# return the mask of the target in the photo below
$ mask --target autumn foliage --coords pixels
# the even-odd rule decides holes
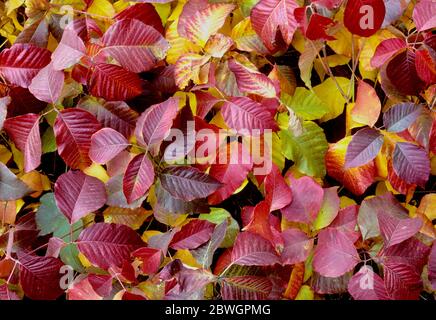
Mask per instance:
[[[436,2],[429,0],[77,0],[6,0],[0,4],[0,224],[0,299],[225,299],[287,299],[291,300],[338,299],[375,300],[434,299],[436,291],[436,199],[435,192],[436,156]]]

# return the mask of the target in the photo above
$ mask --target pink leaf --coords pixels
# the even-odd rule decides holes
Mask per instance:
[[[180,231],[175,234],[170,244],[170,247],[176,250],[185,249],[193,249],[197,248],[209,240],[213,232],[215,225],[207,220],[202,220],[194,219],[182,227]]]
[[[64,72],[55,70],[52,63],[51,63],[39,71],[32,81],[28,88],[31,93],[38,99],[45,102],[50,103],[56,103],[59,98],[61,94],[64,83]]]
[[[425,30],[436,28],[436,3],[432,0],[420,0],[414,7],[413,15],[413,19],[415,23],[417,31],[421,32]]]
[[[89,157],[96,163],[104,164],[106,163],[115,157],[129,145],[128,141],[122,134],[117,131],[110,128],[103,128],[94,134],[91,138],[91,144],[89,153]]]
[[[348,286],[348,290],[349,292],[355,300],[390,300],[388,294],[384,285],[383,279],[373,271],[373,269],[369,266],[364,265],[350,280]]]
[[[354,245],[348,237],[348,236],[341,231],[333,228],[328,228],[321,231],[318,236],[318,244],[315,250],[313,261],[313,266],[315,271],[326,277],[338,277],[353,269],[360,260],[358,253]]]
[[[165,58],[169,45],[161,33],[151,26],[145,24],[139,20],[133,19],[125,19],[117,22],[110,27],[103,36],[102,41],[105,46],[101,52],[109,55],[119,62],[120,65],[129,71],[137,73],[147,71],[153,68],[157,62]]]
[[[41,154],[42,154],[40,133],[39,128],[39,124],[40,116],[36,114],[28,114],[7,119],[4,124],[4,128],[9,136],[14,142],[18,149],[24,153],[24,162],[25,172],[29,172],[37,168],[41,162]]]
[[[124,261],[129,259],[131,252],[143,246],[144,244],[139,235],[133,230],[125,225],[102,223],[96,223],[82,231],[77,241],[78,248],[83,255],[93,264],[96,266],[107,270],[110,267],[122,267]]]
[[[378,218],[380,229],[381,234],[384,240],[384,244],[385,248],[389,247],[393,245],[398,244],[408,239],[413,236],[421,229],[422,225],[422,220],[418,218],[413,219],[405,218],[401,218],[385,212],[383,211],[379,211],[377,216]]]
[[[388,39],[381,42],[377,47],[373,57],[371,60],[371,66],[375,68],[379,68],[383,66],[388,60],[400,50],[406,47],[406,43],[404,39],[396,38]]]
[[[237,237],[233,248],[231,256],[231,260],[232,264],[254,266],[252,265],[260,266],[264,266],[273,265],[280,262],[279,258],[273,247],[269,241],[258,235],[248,232],[241,232]]]
[[[71,67],[78,63],[85,54],[86,50],[83,40],[77,35],[76,31],[71,28],[66,28],[63,33],[62,38],[59,44],[56,48],[52,55],[52,62],[54,70],[63,70]]]
[[[283,47],[277,39],[277,33],[280,32],[281,36],[281,40],[285,45],[289,45],[292,41],[294,33],[296,30],[298,25],[294,15],[294,11],[298,6],[294,0],[260,0],[251,12],[251,20],[253,28],[260,37],[265,45],[271,52],[275,52],[278,48]]]
[[[292,179],[290,187],[293,196],[292,201],[289,205],[283,208],[282,212],[287,220],[306,223],[310,223],[314,221],[321,207],[324,191],[312,178],[306,176],[296,180]]]
[[[294,264],[305,261],[308,257],[312,250],[314,242],[314,240],[309,238],[305,233],[297,229],[288,229],[283,231],[282,235],[284,242],[284,246],[283,250],[281,254],[282,264]]]
[[[131,203],[140,198],[146,193],[154,181],[154,170],[153,165],[146,154],[139,154],[132,159],[129,163],[124,176],[123,181],[123,192],[126,197],[128,203]]]
[[[266,177],[264,182],[265,194],[265,198],[269,199],[271,203],[271,211],[278,210],[282,209],[288,205],[289,205],[292,200],[292,194],[291,189],[286,183],[278,167],[274,163],[272,169]]]
[[[275,130],[277,129],[277,125],[272,115],[265,106],[246,97],[231,97],[229,101],[225,102],[221,108],[221,112],[226,123],[229,127],[245,134],[258,130],[262,133],[265,129]]]
[[[69,171],[69,172],[62,174],[55,183],[55,197],[57,205],[62,213],[66,216],[70,223],[73,224],[88,214],[101,208],[106,202],[107,197],[104,184],[96,178],[86,175],[80,171]]]

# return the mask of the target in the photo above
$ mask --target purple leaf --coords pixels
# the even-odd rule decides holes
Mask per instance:
[[[433,245],[429,258],[428,269],[429,275],[429,279],[431,283],[434,290],[436,290],[436,245],[434,241]]]
[[[123,181],[123,191],[129,204],[142,197],[148,190],[154,181],[154,168],[152,163],[146,154],[139,154],[132,159],[129,163],[124,176]]]
[[[70,223],[73,224],[88,214],[101,208],[106,202],[107,198],[104,184],[96,178],[87,175],[80,171],[69,171],[69,172],[62,174],[55,183],[54,192],[57,205],[62,213],[66,216]]]
[[[370,128],[365,128],[358,131],[353,137],[349,145],[346,153],[345,162],[345,169],[362,166],[370,162],[376,157],[380,150],[383,144],[383,135],[378,132],[380,131]]]
[[[313,261],[313,266],[315,271],[326,277],[338,277],[353,269],[360,260],[358,253],[353,243],[347,235],[341,231],[333,228],[328,228],[323,230],[319,233],[318,244],[315,250]]]
[[[417,105],[413,103],[409,102],[405,102],[393,106],[383,114],[383,121],[387,131],[392,132],[400,132],[406,130],[419,116],[423,111],[422,105]]]
[[[221,185],[221,183],[212,177],[194,167],[182,166],[170,166],[165,169],[160,176],[161,183],[163,188],[176,198],[186,201],[191,201],[195,199],[204,198],[216,191]]]
[[[282,264],[294,264],[305,261],[308,257],[312,250],[314,242],[314,240],[309,238],[305,233],[297,229],[288,229],[283,231],[282,235],[284,242],[284,246],[283,250],[281,254]]]
[[[430,175],[430,161],[427,152],[422,148],[414,144],[402,142],[398,142],[395,146],[395,149],[393,155],[393,167],[396,174],[407,183],[414,184],[424,187]]]

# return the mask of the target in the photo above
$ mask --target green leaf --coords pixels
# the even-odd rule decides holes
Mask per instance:
[[[282,141],[282,152],[286,158],[292,160],[299,171],[307,175],[315,177],[324,177],[326,173],[324,158],[328,148],[328,143],[322,129],[316,124],[310,121],[305,121],[303,124],[303,134],[296,136],[287,130],[282,130],[279,134]]]
[[[79,255],[79,251],[76,244],[74,243],[70,243],[61,249],[60,254],[60,258],[64,264],[71,266],[74,270],[81,273],[85,272],[85,269],[80,260],[78,256]]]
[[[297,115],[305,120],[316,120],[321,118],[330,111],[328,107],[314,92],[302,87],[298,87],[292,97],[286,93],[282,94],[282,101],[285,105],[293,110]]]
[[[199,219],[206,220],[213,223],[217,225],[221,224],[223,221],[227,219],[227,227],[226,234],[223,241],[220,245],[221,248],[227,248],[233,246],[235,240],[239,232],[240,227],[237,221],[233,218],[229,212],[222,208],[210,208],[211,212],[208,214],[200,214]]]
[[[47,128],[42,137],[42,151],[44,154],[47,153],[53,152],[57,150],[57,147],[55,138],[54,133],[52,127],[48,127],[50,128]]]
[[[71,226],[68,221],[66,217],[62,214],[56,204],[55,199],[53,193],[47,193],[41,197],[41,205],[38,209],[35,217],[37,225],[40,230],[40,235],[46,235],[52,233],[54,237],[58,237],[66,241],[73,241],[77,239],[80,233],[83,228],[83,224],[81,220],[80,220]],[[70,234],[72,229],[74,231]]]
[[[322,205],[317,217],[313,224],[314,230],[319,230],[326,227],[330,225],[336,217],[339,211],[340,205],[340,200],[338,196],[338,187],[332,187],[324,189],[324,195]]]

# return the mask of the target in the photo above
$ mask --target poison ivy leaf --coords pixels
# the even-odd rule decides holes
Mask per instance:
[[[323,202],[324,191],[311,177],[302,177],[298,179],[292,179],[290,187],[293,197],[292,202],[281,210],[287,220],[311,224],[316,218],[318,213],[321,208],[322,200]]]
[[[197,248],[206,242],[210,240],[212,234],[215,227],[215,225],[206,220],[192,220],[185,225],[175,234],[170,244],[170,247],[176,250],[185,249],[193,249]]]
[[[319,230],[328,226],[334,221],[337,216],[339,212],[340,204],[340,200],[338,196],[338,187],[333,187],[324,189],[324,194],[320,210],[317,217],[313,224],[314,230]]]
[[[175,98],[171,98],[160,104],[153,105],[140,115],[137,121],[135,132],[135,136],[139,144],[147,148],[152,154],[156,155],[161,142],[167,137],[178,111],[178,100]]]
[[[306,89],[302,87],[297,87],[293,96],[288,95],[286,94],[282,95],[282,99],[283,103],[294,111],[297,115],[305,120],[316,120],[322,118],[325,114],[329,112],[328,108],[318,96],[313,92]]]
[[[161,263],[162,258],[162,254],[161,250],[152,248],[145,247],[137,249],[133,253],[132,251],[132,256],[136,258],[139,258],[142,263],[142,272],[145,274],[153,274],[157,272]]]
[[[433,244],[432,250],[429,257],[429,280],[431,281],[433,289],[435,289],[436,287],[436,246]]]
[[[298,6],[294,0],[260,0],[257,4],[251,11],[251,21],[254,29],[270,52],[274,52],[288,45],[292,42],[293,37],[298,25],[294,15],[294,11]],[[277,40],[276,34],[280,31],[281,39]]]
[[[192,254],[195,258],[198,263],[202,265],[203,268],[210,268],[212,264],[215,252],[220,246],[223,242],[226,236],[227,227],[228,225],[227,220],[224,220],[223,222],[216,226],[211,235],[210,241],[197,248],[197,249],[192,251]]]
[[[374,129],[369,128],[365,128],[360,130],[353,136],[351,141],[348,146],[345,158],[345,164],[344,169],[347,169],[356,167],[360,167],[367,164],[376,158],[382,147],[384,138],[382,134],[378,131]]]
[[[96,178],[87,175],[80,171],[69,171],[59,177],[55,184],[55,188],[54,193],[57,205],[60,210],[67,218],[71,224],[73,224],[88,214],[101,208],[106,202],[107,197],[105,188],[103,183]]]
[[[383,114],[383,121],[385,126],[388,131],[393,132],[400,132],[406,130],[419,116],[423,111],[422,105],[418,105],[409,102],[405,102],[393,106]]]
[[[129,145],[128,141],[122,134],[117,131],[110,128],[104,128],[92,135],[91,140],[91,144],[89,152],[89,156],[93,161],[97,163],[104,164],[111,160],[115,157]]]
[[[5,201],[16,200],[21,198],[28,194],[32,191],[27,185],[16,177],[15,174],[10,171],[7,166],[0,162],[0,200]]]
[[[59,112],[53,127],[59,154],[66,163],[68,165],[74,169],[82,169],[89,166],[92,163],[88,155],[91,142],[91,138],[94,133],[98,131],[101,127],[99,123],[92,114],[82,109],[72,108],[74,109],[66,109]]]
[[[29,86],[32,80],[42,68],[44,68],[50,61],[50,52],[46,49],[27,44],[16,44],[10,48],[3,50],[0,54],[0,72],[6,80],[15,85],[25,88]]]
[[[78,35],[74,29],[68,26],[64,31],[61,40],[59,44],[56,48],[52,55],[52,62],[54,70],[63,70],[71,67],[78,63],[85,54],[85,45],[82,39]]]
[[[154,181],[154,170],[153,165],[146,154],[139,154],[134,158],[130,161],[123,178],[123,192],[129,204],[135,201],[144,196]]]
[[[396,38],[390,38],[392,39],[387,39],[381,42],[377,47],[374,55],[371,60],[371,66],[375,68],[380,68],[389,61],[389,59],[402,49],[406,48],[406,43],[404,39]]]
[[[276,90],[273,82],[265,75],[261,73],[256,70],[252,70],[236,61],[235,59],[231,59],[228,63],[229,68],[235,75],[236,81],[240,91],[247,93],[256,94],[263,97],[268,98],[272,98],[276,96]]]
[[[406,182],[419,185],[424,186],[428,179],[430,174],[430,162],[427,153],[421,148],[413,144],[404,142],[399,142],[395,145],[395,149],[393,155],[393,167],[396,174]]]
[[[290,131],[284,130],[280,131],[280,137],[283,144],[283,148],[282,152],[286,158],[293,160],[299,171],[311,176],[322,177],[325,175],[325,171],[324,158],[328,148],[328,144],[323,131],[318,125],[310,121],[305,121],[303,124],[303,133],[299,135],[292,134]]]
[[[434,28],[436,28],[436,19],[435,15],[436,11],[436,5],[433,1],[429,0],[422,0],[418,2],[414,8],[413,15],[413,19],[416,25],[417,31],[422,31]]]
[[[282,232],[282,236],[284,241],[284,245],[283,250],[281,254],[282,264],[294,264],[305,261],[308,257],[312,250],[314,244],[314,240],[309,238],[305,233],[297,229],[288,229]]]
[[[156,29],[136,19],[126,19],[118,21],[109,28],[105,33],[102,40],[105,47],[100,51],[112,57],[123,67],[129,71],[137,73],[147,71],[153,68],[157,62],[164,58],[169,47],[168,43]],[[118,100],[116,99],[108,99],[111,100]]]
[[[131,6],[130,6],[118,13],[115,17],[116,20],[135,19],[140,21],[147,25],[151,26],[162,34],[164,33],[164,28],[163,28],[161,19],[158,13],[153,5],[149,3],[137,3]],[[159,2],[163,3],[164,1],[152,1],[155,2]]]
[[[248,232],[242,232],[237,237],[232,251],[231,258],[231,263],[237,265],[262,266],[273,265],[280,262],[279,258],[273,247],[269,241],[258,235]]]
[[[104,98],[107,100],[129,100],[139,95],[143,92],[141,79],[134,73],[126,70],[119,66],[111,64],[99,63],[95,65],[95,66],[89,80],[90,93],[95,96]]]
[[[231,36],[236,46],[240,50],[250,52],[256,52],[262,54],[268,54],[268,49],[264,45],[261,38],[257,34],[254,30],[251,23],[251,19],[248,17],[238,23],[232,30]]]
[[[292,194],[291,189],[286,183],[279,169],[274,163],[271,171],[266,177],[264,183],[265,193],[265,197],[271,204],[270,209],[271,211],[278,210],[282,209],[291,203],[292,199]]]
[[[270,293],[272,289],[272,284],[270,280],[266,277],[254,276],[246,275],[248,276],[242,276],[224,277],[222,284],[221,293],[223,300],[266,300]]]
[[[204,198],[216,191],[222,184],[214,178],[193,167],[179,166],[169,166],[161,173],[160,178],[163,188],[173,196],[184,201],[191,201],[195,199]]]
[[[26,296],[32,299],[39,300],[54,300],[62,295],[63,291],[60,287],[60,279],[62,275],[59,270],[63,265],[61,261],[55,258],[49,257],[41,257],[24,253],[19,253],[18,255],[19,265],[20,283]]]
[[[429,50],[423,49],[419,49],[416,53],[415,65],[417,73],[421,80],[425,82],[428,85],[434,84],[436,81],[436,54],[434,50],[430,49]]]
[[[348,286],[348,290],[352,296],[356,300],[391,300],[386,290],[383,279],[377,274],[373,270],[370,266],[364,265],[360,269],[350,280]]]
[[[277,126],[271,113],[262,105],[247,97],[232,97],[222,105],[221,110],[222,115],[227,125],[231,128],[243,133],[250,133],[257,130],[261,135],[265,129],[276,130]]]
[[[381,105],[380,101],[374,88],[362,80],[358,82],[357,96],[355,105],[351,112],[351,116],[353,120],[358,123],[367,125],[373,128],[378,119],[381,111]]]
[[[178,31],[180,35],[203,47],[211,35],[215,34],[223,25],[228,15],[232,12],[235,7],[233,4],[227,3],[209,3],[203,0],[191,1],[184,6],[178,22]]]
[[[350,240],[342,231],[332,228],[328,228],[321,231],[318,236],[318,244],[315,250],[313,261],[314,270],[326,277],[338,277],[353,269],[360,260],[356,249]]]
[[[37,98],[42,101],[53,104],[57,102],[61,94],[64,83],[64,72],[62,71],[55,70],[53,64],[49,63],[46,67],[42,68],[38,73],[32,80],[28,88],[31,93]]]
[[[144,245],[144,244],[138,234],[128,227],[124,225],[100,223],[96,223],[82,231],[77,242],[78,249],[93,264],[103,269],[107,269],[112,266],[121,267],[124,261],[129,259],[131,253]]]
[[[24,153],[24,166],[25,172],[29,172],[37,168],[41,162],[41,155],[42,151],[39,124],[40,116],[36,114],[27,114],[25,115],[9,118],[4,122],[4,128],[8,135],[14,142],[18,149]]]

